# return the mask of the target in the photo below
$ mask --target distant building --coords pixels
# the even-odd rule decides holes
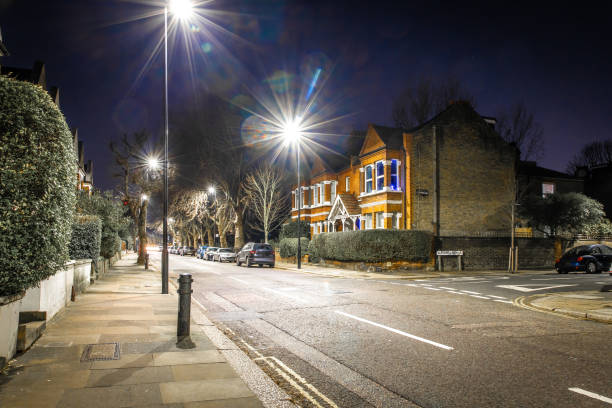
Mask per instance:
[[[577,172],[577,176],[584,176],[584,190],[585,194],[603,204],[606,215],[608,218],[612,218],[612,164],[604,164],[597,166],[593,166],[589,168],[580,168]]]
[[[48,89],[47,86],[46,71],[44,62],[40,61],[35,61],[32,68],[21,68],[4,66],[0,66],[0,74],[5,75],[18,80],[32,83],[40,86],[48,92],[55,104],[59,107],[59,88],[54,86]]]
[[[430,231],[437,235],[466,235],[477,233],[508,231],[511,206],[515,195],[515,165],[516,149],[508,144],[495,132],[492,119],[480,116],[467,102],[456,102],[429,121],[413,129],[406,130],[369,124],[367,131],[351,133],[345,157],[327,154],[315,158],[309,176],[298,190],[296,185],[293,192],[292,219],[297,217],[297,199],[301,198],[302,218],[310,223],[312,234],[345,230],[384,229],[414,229]]]
[[[90,195],[93,188],[93,164],[91,160],[85,163],[84,158],[84,149],[83,142],[78,140],[78,129],[74,128],[72,131],[75,151],[77,154],[77,181],[76,186],[77,190],[87,191]]]
[[[550,169],[538,166],[535,161],[521,161],[518,166],[517,181],[518,181],[519,199],[524,196],[533,194],[543,196],[555,193],[567,193],[572,192],[581,193],[585,193],[584,178],[570,175]]]

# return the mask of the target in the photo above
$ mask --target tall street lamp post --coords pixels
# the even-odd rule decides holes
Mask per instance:
[[[301,207],[302,191],[300,183],[300,145],[302,133],[300,126],[301,118],[297,116],[296,118],[285,123],[283,127],[283,134],[287,142],[296,145],[297,163],[297,185],[298,189],[297,202],[297,211],[298,209],[297,224],[298,237],[297,246],[297,268],[301,270]]]
[[[193,9],[190,0],[170,0],[168,4],[164,7],[164,139],[163,182],[163,220],[162,265],[162,294],[168,294],[168,280],[169,276],[168,271],[168,137],[169,133],[168,116],[168,8],[177,17],[180,19],[188,17]]]

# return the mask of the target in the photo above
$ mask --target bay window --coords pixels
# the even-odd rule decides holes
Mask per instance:
[[[329,200],[333,203],[335,201],[336,191],[336,182],[334,181],[332,181],[331,188],[331,200]]]
[[[390,188],[393,190],[399,190],[398,173],[398,161],[394,159],[392,161],[391,159],[390,180]]]
[[[365,192],[367,193],[371,193],[373,189],[373,167],[372,165],[368,165],[365,169]]]
[[[314,186],[313,190],[312,188],[313,194],[312,206],[318,204],[318,196],[319,188],[318,186]]]
[[[384,162],[381,161],[376,163],[376,190],[383,190],[384,186]]]
[[[365,229],[372,229],[372,213],[367,213],[369,214],[365,214]]]
[[[383,212],[377,212],[376,215],[376,228],[379,229],[383,229],[384,227],[384,219]]]

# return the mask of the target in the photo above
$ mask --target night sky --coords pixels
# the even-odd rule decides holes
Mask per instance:
[[[478,113],[492,117],[522,100],[544,129],[546,147],[538,164],[563,171],[571,157],[587,142],[609,138],[612,97],[609,14],[599,8],[580,2],[581,9],[539,6],[538,2],[495,5],[491,1],[480,5],[463,2],[412,4],[417,2],[336,1],[224,0],[207,3],[208,25],[200,21],[180,29],[170,43],[170,112],[188,106],[197,106],[197,94],[204,88],[238,104],[277,87],[280,79],[290,79],[293,88],[308,89],[320,67],[321,71],[312,91],[323,89],[316,104],[330,117],[344,116],[336,123],[336,131],[347,132],[354,128],[364,129],[368,122],[392,126],[391,109],[393,98],[404,87],[426,76],[436,79],[455,77],[474,95]],[[60,104],[70,126],[79,128],[79,136],[85,143],[85,157],[94,161],[94,184],[101,189],[113,188],[115,182],[111,176],[108,141],[124,132],[146,129],[159,136],[162,128],[162,56],[158,54],[147,64],[163,32],[163,18],[160,14],[143,20],[136,17],[158,13],[164,6],[162,1],[74,0],[0,0],[0,27],[11,56],[0,59],[3,66],[31,67],[36,59],[46,63],[48,85],[60,87]]]

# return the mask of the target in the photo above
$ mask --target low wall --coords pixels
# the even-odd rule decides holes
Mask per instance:
[[[74,276],[73,281],[75,290],[77,294],[85,292],[90,285],[91,281],[92,267],[92,263],[91,259],[83,259],[75,261],[74,266]]]
[[[10,359],[15,355],[16,349],[20,309],[21,305],[22,295],[15,295],[17,296],[4,297],[0,297],[0,369],[2,369]]]
[[[435,250],[464,250],[463,267],[467,270],[507,270],[509,261],[509,250],[511,243],[510,238],[472,237],[437,237]],[[555,239],[549,238],[515,238],[515,244],[518,248],[518,269],[553,269],[559,250],[563,251],[568,248],[575,245],[573,241],[564,240],[560,241],[561,247],[555,251]],[[443,257],[444,271],[457,270],[457,257]]]

